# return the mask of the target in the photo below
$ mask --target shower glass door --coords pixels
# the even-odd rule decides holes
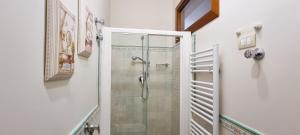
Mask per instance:
[[[149,30],[129,29],[109,28],[103,28],[104,38],[101,48],[101,93],[101,122],[100,126],[102,135],[188,135],[189,123],[188,90],[188,86],[189,74],[188,62],[190,50],[190,32],[184,32],[165,31]],[[181,42],[175,42],[175,38],[180,38]],[[187,58],[187,62],[182,60]]]
[[[150,62],[147,62],[148,42],[148,36],[141,34],[117,33],[112,33],[111,66],[111,135],[146,135],[147,129],[147,78],[147,64]]]

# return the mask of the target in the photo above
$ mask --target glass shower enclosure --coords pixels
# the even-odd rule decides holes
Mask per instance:
[[[188,128],[188,112],[183,110],[185,107],[188,111],[188,100],[188,93],[184,94],[183,89],[185,86],[184,79],[189,79],[187,75],[182,76],[184,66],[183,65],[182,57],[187,57],[189,53],[182,53],[182,49],[190,50],[190,46],[184,46],[184,43],[190,43],[190,34],[187,32],[176,32],[130,29],[104,28],[104,40],[101,48],[102,58],[102,65],[107,64],[111,66],[103,66],[101,69],[101,80],[106,83],[101,84],[101,134],[106,135],[184,135]],[[180,42],[176,42],[176,39],[181,39]]]
[[[150,62],[147,56],[149,51],[149,47],[147,43],[148,36],[140,34],[114,33],[112,35],[112,65],[111,63],[112,69],[111,74],[112,78],[111,89],[111,135],[125,135],[129,134],[134,135],[146,135],[147,127],[148,122],[147,121],[148,97],[149,99],[148,79]]]

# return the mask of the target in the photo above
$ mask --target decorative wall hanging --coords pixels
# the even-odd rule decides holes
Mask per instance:
[[[92,52],[93,40],[94,32],[93,28],[94,22],[94,18],[93,14],[87,6],[86,1],[87,0],[80,0],[78,1],[79,5],[79,17],[78,22],[79,26],[78,31],[79,29],[78,38],[78,55],[86,57],[88,57],[90,56]]]
[[[60,0],[47,0],[47,26],[45,56],[45,81],[56,80],[66,79],[71,77],[74,71],[74,58],[76,39],[76,19],[74,13],[73,15]]]
[[[204,26],[219,16],[219,0],[182,0],[179,4],[176,9],[176,30],[181,31],[189,31],[194,32],[200,28]]]

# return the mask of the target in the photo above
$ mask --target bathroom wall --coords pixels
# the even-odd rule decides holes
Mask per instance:
[[[66,135],[76,126],[91,109],[97,105],[97,46],[95,41],[93,52],[89,59],[81,58],[76,55],[75,73],[70,80],[44,83],[44,59],[46,0],[28,0],[24,1],[16,0],[0,0],[0,11],[1,22],[0,29],[0,60],[1,64],[0,71],[0,134],[21,135]],[[109,0],[87,0],[91,8],[95,15],[106,20],[106,23],[109,24],[109,11],[110,4]],[[77,1],[71,0],[63,0],[64,3],[68,3],[68,8],[75,14],[77,14]]]
[[[175,10],[173,9],[174,5],[174,1],[172,0],[111,0],[111,26],[116,27],[134,28],[147,29],[173,30],[174,30],[175,26],[174,15],[175,17]]]
[[[215,44],[220,44],[221,72],[221,113],[237,120],[266,134],[271,135],[300,134],[300,128],[298,128],[300,116],[300,112],[298,103],[300,103],[299,92],[300,86],[299,82],[300,78],[300,72],[297,67],[300,66],[299,56],[300,44],[298,39],[300,34],[300,10],[299,8],[300,2],[296,0],[277,1],[265,0],[252,0],[248,1],[234,0],[228,0],[224,1],[220,0],[220,17],[196,32],[197,50],[210,47]],[[244,51],[239,51],[237,44],[237,37],[235,33],[239,28],[250,26],[258,22],[263,23],[263,29],[257,36],[257,46],[266,50],[266,56],[262,61],[256,62],[251,59],[246,59],[243,55]],[[228,133],[222,132],[222,135],[231,135],[226,131]]]

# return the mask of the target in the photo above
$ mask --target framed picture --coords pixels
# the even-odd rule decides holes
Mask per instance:
[[[94,34],[94,18],[93,14],[86,4],[86,0],[78,0],[79,6],[79,13],[78,25],[79,23],[78,32],[79,30],[78,37],[78,55],[85,57],[89,57],[91,55],[92,51]]]
[[[74,58],[76,39],[76,28],[77,28],[75,15],[59,0],[47,0],[47,28],[46,37],[45,60],[45,81],[56,80],[66,79],[71,77],[74,71],[74,65],[75,61]]]
[[[194,32],[200,28],[204,26],[219,16],[219,0],[181,0],[176,9],[176,30],[181,31],[189,31]]]

